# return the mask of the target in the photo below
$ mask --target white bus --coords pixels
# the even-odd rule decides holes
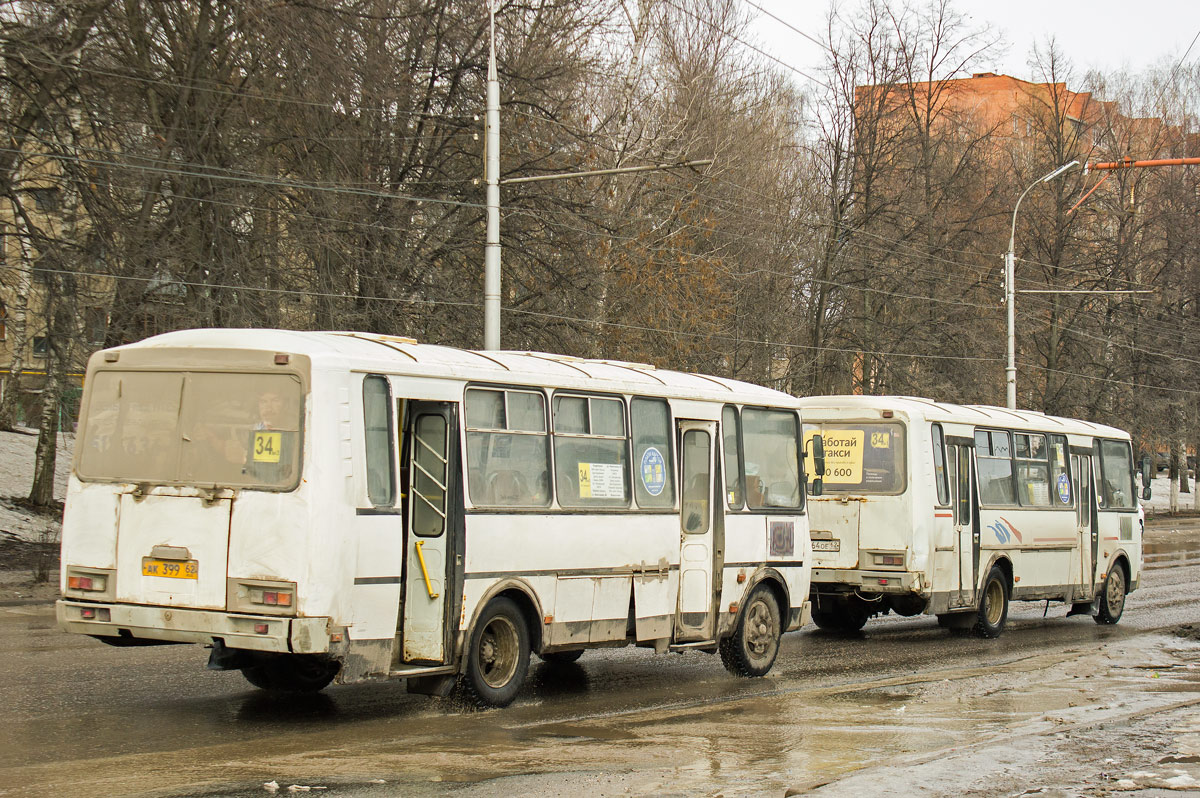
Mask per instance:
[[[727,379],[655,369],[651,366],[536,353],[466,351],[380,335],[259,330],[192,330],[95,353],[89,364],[63,526],[60,626],[117,645],[197,643],[211,647],[210,668],[240,669],[252,684],[266,689],[305,691],[376,678],[406,678],[410,691],[445,694],[460,676],[467,695],[483,705],[505,706],[521,687],[532,651],[546,660],[572,661],[589,647],[627,645],[720,652],[727,668],[740,675],[762,676],[774,663],[781,634],[807,621],[810,562],[797,400],[776,391]],[[745,462],[754,466],[745,490]]]
[[[813,556],[813,620],[824,629],[857,630],[873,615],[895,612],[901,615],[934,614],[943,626],[994,638],[1004,628],[1010,600],[1056,600],[1070,604],[1072,614],[1090,613],[1099,624],[1118,623],[1129,591],[1136,589],[1141,571],[1144,516],[1137,498],[1129,434],[1100,424],[996,407],[952,405],[919,398],[884,396],[819,396],[801,400],[806,437],[820,431],[825,442],[824,494],[809,501]]]

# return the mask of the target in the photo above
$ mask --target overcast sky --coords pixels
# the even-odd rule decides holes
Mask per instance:
[[[1093,68],[1110,71],[1125,67],[1136,71],[1166,59],[1177,62],[1200,32],[1200,0],[1089,0],[954,0],[953,6],[977,25],[988,24],[1003,34],[1009,50],[991,57],[991,63],[981,63],[976,71],[993,71],[1029,80],[1034,77],[1027,63],[1033,44],[1053,35],[1063,53],[1068,57],[1077,75]],[[761,19],[752,30],[768,53],[810,74],[821,65],[821,50],[794,31],[749,7],[750,14]],[[828,4],[827,0],[752,0],[796,28],[820,39]],[[1200,42],[1195,43],[1187,57],[1189,63],[1200,58]],[[840,3],[850,9],[857,3]]]

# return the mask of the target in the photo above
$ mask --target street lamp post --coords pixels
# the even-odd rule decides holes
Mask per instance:
[[[1022,201],[1028,192],[1039,184],[1047,182],[1063,174],[1074,167],[1079,166],[1079,161],[1074,160],[1055,169],[1028,186],[1019,197],[1013,211],[1010,239],[1005,264],[1005,300],[1007,308],[1007,353],[1006,383],[1007,409],[1016,409],[1015,327],[1015,227],[1017,212]]]

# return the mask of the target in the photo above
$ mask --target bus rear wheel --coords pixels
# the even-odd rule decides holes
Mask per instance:
[[[254,664],[242,669],[243,676],[254,686],[267,691],[294,693],[313,693],[321,691],[331,682],[338,672],[339,666],[337,662],[319,656],[307,655],[285,655],[264,656]]]
[[[977,636],[985,638],[995,638],[1000,635],[1006,625],[1009,601],[1007,579],[1001,568],[994,566],[990,571],[985,581],[973,630]]]
[[[732,674],[745,677],[760,677],[769,672],[778,654],[782,628],[781,615],[777,600],[769,588],[760,584],[753,590],[737,624],[734,634],[722,640],[719,649],[724,666]]]
[[[1124,568],[1120,563],[1114,563],[1107,575],[1101,592],[1098,612],[1094,617],[1095,623],[1103,625],[1110,625],[1117,624],[1122,616],[1126,598],[1126,582]]]
[[[524,681],[528,669],[530,650],[528,629],[518,606],[510,598],[500,597],[489,602],[480,617],[471,636],[463,682],[465,690],[474,703],[482,707],[503,707],[512,702]]]

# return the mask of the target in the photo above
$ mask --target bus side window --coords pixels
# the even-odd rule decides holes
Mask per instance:
[[[672,433],[670,410],[666,400],[634,397],[629,403],[633,446],[634,494],[639,507],[670,508],[675,507],[675,483],[673,470]]]
[[[379,376],[366,376],[363,383],[364,433],[367,491],[369,500],[373,506],[382,507],[391,506],[394,501],[395,467],[392,427],[390,389],[386,378]]]
[[[943,431],[939,424],[932,424],[932,441],[938,506],[947,506],[950,502],[949,483],[945,459],[945,449]]]
[[[469,388],[465,396],[468,489],[473,504],[484,506],[546,506],[550,499],[548,438],[543,395],[535,391]]]
[[[956,483],[957,505],[957,523],[964,526],[971,523],[970,465],[970,449],[966,446],[956,446],[957,454],[957,479]]]
[[[447,447],[448,441],[446,420],[440,415],[426,414],[417,417],[414,424],[411,501],[412,511],[412,528],[415,534],[422,536],[438,536],[445,529],[448,476]]]
[[[736,407],[727,404],[722,411],[722,432],[726,497],[729,509],[741,509],[743,502],[742,492],[743,488],[740,426]]]

